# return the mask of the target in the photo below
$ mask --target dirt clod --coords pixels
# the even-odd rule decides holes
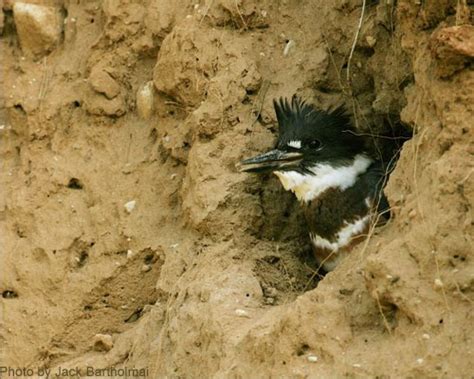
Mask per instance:
[[[14,20],[22,50],[25,54],[29,54],[37,58],[44,56],[56,47],[60,41],[63,24],[63,19],[59,8],[55,7],[47,6],[25,2],[16,1],[13,5]]]
[[[94,336],[93,345],[95,350],[100,351],[108,351],[112,349],[113,347],[113,339],[111,335],[105,334],[97,334]]]

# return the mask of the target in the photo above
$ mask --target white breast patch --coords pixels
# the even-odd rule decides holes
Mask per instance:
[[[346,222],[346,224],[337,234],[334,243],[320,236],[314,234],[310,234],[310,237],[315,247],[320,248],[326,249],[335,252],[349,244],[354,236],[359,234],[364,231],[370,219],[371,215],[367,215],[361,218],[350,224]]]
[[[322,193],[330,188],[336,188],[344,190],[354,185],[358,176],[362,173],[364,173],[373,161],[365,155],[357,155],[351,165],[338,167],[334,167],[328,164],[318,164],[308,169],[311,173],[302,174],[295,171],[274,171],[275,175],[277,175],[285,189],[294,192],[299,201],[308,202],[316,198]]]

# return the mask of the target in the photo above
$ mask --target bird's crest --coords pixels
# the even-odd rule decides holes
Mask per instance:
[[[293,96],[290,103],[287,98],[274,99],[273,102],[279,126],[280,135],[285,134],[285,132],[294,127],[300,124],[304,123],[305,119],[308,119],[315,111],[313,107],[302,100],[298,96],[294,95]]]
[[[329,131],[343,131],[353,130],[350,119],[342,105],[330,111],[318,110],[311,105],[300,99],[298,96],[294,95],[290,100],[283,98],[273,100],[275,110],[279,126],[279,132],[280,138],[284,138],[285,135],[289,136],[296,133],[314,132],[314,128],[323,128]]]

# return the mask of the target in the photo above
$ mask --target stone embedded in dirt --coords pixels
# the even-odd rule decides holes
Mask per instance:
[[[293,40],[289,40],[286,44],[283,53],[283,55],[286,56],[288,55],[290,51],[295,45],[295,41]]]
[[[149,272],[151,269],[152,268],[151,265],[145,264],[144,264],[141,269],[142,272]]]
[[[366,37],[366,41],[369,47],[374,47],[377,41],[374,37],[369,35],[369,36]]]
[[[59,42],[61,37],[63,23],[61,13],[60,8],[19,2],[13,4],[14,21],[19,38],[21,47],[25,54],[30,54],[36,57],[41,57],[52,51]]]
[[[434,33],[431,37],[430,42],[430,48],[432,56],[438,61],[437,72],[438,76],[443,77],[447,77],[465,67],[467,63],[474,58],[474,26],[470,25],[462,25],[443,28]]]
[[[150,81],[145,84],[139,88],[137,92],[136,101],[137,111],[140,117],[146,120],[149,119],[153,112],[154,100],[154,85],[152,81]]]
[[[120,86],[115,79],[111,78],[113,77],[99,65],[93,67],[89,76],[89,82],[94,90],[99,93],[104,94],[108,99],[112,99],[116,97],[120,92]]]
[[[307,359],[309,362],[314,363],[318,361],[318,357],[314,355],[308,355]]]
[[[434,281],[434,287],[437,289],[443,288],[444,284],[441,279],[437,278]]]
[[[136,201],[135,200],[131,200],[133,201],[130,201],[124,204],[124,206],[127,212],[130,213],[133,211],[136,205]]]
[[[96,334],[93,341],[94,341],[93,345],[95,350],[100,351],[109,351],[113,348],[113,344],[114,345],[112,336],[108,334]]]
[[[66,17],[64,21],[64,42],[66,45],[73,42],[77,35],[77,18],[73,17]]]
[[[246,310],[242,309],[237,309],[236,308],[235,313],[238,317],[241,317],[250,318],[249,314]]]
[[[444,28],[433,34],[432,39],[432,45],[435,55],[441,58],[451,55],[456,55],[474,58],[474,26],[470,25],[463,25],[461,26],[455,26]]]
[[[197,105],[203,100],[209,76],[214,73],[209,57],[203,54],[203,45],[207,45],[210,38],[203,35],[198,35],[197,26],[190,20],[186,20],[185,27],[173,31],[164,39],[161,47],[153,74],[153,78],[154,84],[158,90],[186,104]],[[194,75],[189,75],[189,71],[193,71]]]

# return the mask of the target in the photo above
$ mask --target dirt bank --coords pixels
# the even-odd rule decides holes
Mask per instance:
[[[470,377],[474,369],[474,273],[473,254],[474,146],[473,113],[474,95],[472,6],[462,1],[437,0],[419,3],[407,0],[367,2],[359,29],[362,0],[314,1],[167,1],[163,0],[45,1],[34,10],[15,0],[2,0],[1,34],[0,123],[1,327],[2,364],[12,367],[47,368],[145,368],[150,377]],[[276,133],[272,99],[297,93],[323,108],[345,103],[362,133],[399,135],[399,120],[415,135],[402,149],[386,190],[394,214],[389,224],[375,230],[344,263],[318,283],[301,213],[292,195],[283,191],[275,177],[259,178],[237,172],[236,161],[272,146]]]

